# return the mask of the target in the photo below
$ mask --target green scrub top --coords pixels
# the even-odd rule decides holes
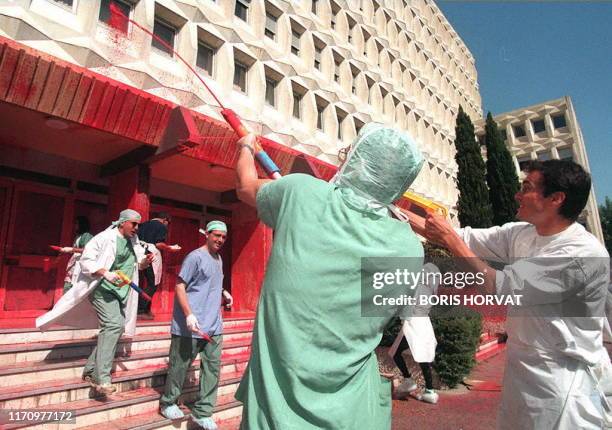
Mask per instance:
[[[275,230],[273,245],[258,306],[250,362],[235,397],[244,403],[241,429],[278,429],[282,430],[307,429],[389,429],[391,421],[391,390],[389,381],[381,379],[374,350],[379,344],[384,327],[397,310],[380,317],[361,317],[361,257],[415,257],[407,260],[408,270],[421,271],[423,252],[421,243],[408,225],[388,217],[352,209],[334,185],[307,175],[293,174],[263,185],[257,195],[257,210],[262,221]]]
[[[133,274],[136,261],[136,256],[130,240],[118,234],[117,239],[117,249],[115,259],[109,271],[116,271],[120,270],[124,273],[131,279]],[[119,288],[109,282],[105,279],[103,279],[96,291],[102,290],[106,290],[111,292],[119,298],[122,302],[127,300],[130,288],[128,285],[123,286]]]

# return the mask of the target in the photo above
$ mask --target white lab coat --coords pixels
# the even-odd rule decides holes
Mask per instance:
[[[522,305],[509,307],[507,325],[508,338],[506,364],[501,402],[497,425],[499,429],[537,430],[544,429],[600,429],[602,425],[602,403],[595,374],[599,374],[610,368],[610,360],[603,346],[604,310],[609,272],[609,256],[603,246],[579,224],[575,223],[559,234],[548,236],[539,236],[533,225],[526,223],[510,223],[503,226],[486,229],[459,228],[458,232],[471,250],[480,257],[507,264],[502,270],[496,272],[497,295],[522,295]],[[601,310],[600,316],[580,317],[575,315],[565,316],[560,311],[562,305],[573,301],[588,304]]]
[[[431,321],[428,315],[433,303],[428,300],[431,295],[435,295],[437,292],[438,283],[420,283],[415,289],[414,297],[418,300],[417,304],[409,309],[413,314],[402,321],[402,326],[394,342],[388,352],[390,357],[394,356],[403,337],[405,337],[414,360],[419,363],[430,363],[434,361],[437,342]],[[428,263],[423,266],[424,273],[440,274],[439,269],[431,263]]]
[[[92,274],[103,268],[110,270],[115,258],[116,253],[118,232],[116,228],[110,227],[93,237],[87,244],[80,259],[76,264],[72,279],[73,287],[65,294],[59,300],[49,312],[37,318],[36,327],[44,331],[55,325],[65,326],[84,329],[98,328],[98,320],[96,312],[87,298],[99,284],[102,278]],[[125,313],[125,328],[124,335],[133,336],[135,332],[138,298],[138,293],[130,288]],[[136,256],[136,261],[132,279],[134,283],[138,284],[138,263],[145,259],[144,250],[140,244],[137,237],[131,239]]]

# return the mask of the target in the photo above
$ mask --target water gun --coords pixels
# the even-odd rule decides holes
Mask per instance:
[[[411,192],[406,191],[403,196],[410,202],[411,206],[413,205],[418,207],[429,213],[438,213],[444,215],[446,218],[448,215],[448,209],[444,206],[433,201],[417,195]]]
[[[152,301],[152,298],[146,293],[137,285],[131,281],[127,275],[121,271],[116,271],[115,273],[120,277],[121,281],[122,282],[116,286],[121,287],[128,285],[138,293],[141,297],[150,302]]]

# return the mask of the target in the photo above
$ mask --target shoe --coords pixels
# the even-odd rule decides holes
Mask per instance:
[[[438,402],[439,396],[433,389],[426,389],[421,395],[419,400],[420,400],[427,403],[435,404]]]
[[[185,416],[183,412],[176,404],[166,406],[160,408],[160,413],[166,418],[172,420],[177,420],[182,418]]]
[[[407,394],[417,389],[417,385],[413,379],[409,377],[410,378],[405,378],[400,385],[396,388],[396,392],[402,394]]]
[[[94,388],[97,393],[101,395],[106,396],[114,393],[117,389],[113,385],[109,383],[104,383],[106,384],[100,384],[94,385]]]
[[[194,422],[203,429],[208,430],[218,430],[218,428],[216,424],[212,418],[210,417],[197,418],[192,416]]]
[[[91,375],[83,375],[82,377],[82,381],[88,383],[91,387],[95,387],[96,384],[95,383]]]

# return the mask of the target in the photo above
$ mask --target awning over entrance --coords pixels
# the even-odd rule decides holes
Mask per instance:
[[[117,158],[141,145],[158,146],[165,132],[172,110],[177,106],[166,100],[76,65],[51,56],[6,38],[0,37],[0,100],[48,115],[47,120],[56,118],[115,134],[121,138],[132,141],[132,146],[117,154]],[[237,158],[235,144],[236,136],[226,123],[190,110],[200,135],[207,138],[202,144],[181,154],[213,165],[233,169]],[[336,171],[335,166],[289,148],[269,139],[263,139],[263,146],[285,175],[296,170],[311,173],[323,179],[330,179]],[[78,155],[79,149],[73,145],[64,149]]]

